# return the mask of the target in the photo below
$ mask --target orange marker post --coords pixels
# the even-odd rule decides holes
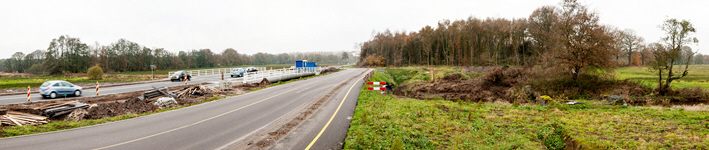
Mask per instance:
[[[187,85],[187,77],[185,73],[184,77],[185,85]]]

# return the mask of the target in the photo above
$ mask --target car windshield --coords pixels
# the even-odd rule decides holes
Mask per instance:
[[[181,75],[182,72],[180,71],[181,72],[177,72],[172,75]]]
[[[52,83],[46,82],[42,84],[41,87],[46,87],[50,85]]]

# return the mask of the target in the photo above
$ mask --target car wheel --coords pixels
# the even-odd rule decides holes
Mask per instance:
[[[187,78],[188,81],[191,81],[191,78]]]
[[[81,96],[81,92],[77,90],[77,91],[74,92],[74,96],[79,97]]]
[[[50,93],[49,98],[53,99],[57,97],[55,96],[57,96],[55,92],[51,92],[53,93]]]

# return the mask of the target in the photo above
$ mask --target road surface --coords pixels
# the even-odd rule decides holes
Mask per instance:
[[[0,149],[142,149],[217,149],[226,147],[251,135],[263,127],[271,125],[273,121],[293,113],[297,109],[315,100],[325,92],[330,91],[335,88],[336,84],[347,80],[356,77],[340,89],[348,89],[355,84],[361,84],[361,74],[366,69],[348,69],[332,74],[303,80],[264,89],[241,95],[205,103],[198,105],[156,114],[115,122],[75,129],[24,136],[0,139]],[[340,95],[343,90],[339,90],[332,98]]]
[[[290,149],[297,150],[302,150],[308,148],[312,150],[335,150],[343,148],[345,140],[355,108],[363,82],[361,78],[358,78],[343,87],[335,94],[331,97],[314,113],[305,121],[300,125],[294,129],[286,136],[278,142],[272,147],[269,149],[276,150]]]
[[[184,85],[184,81],[176,82],[167,81],[163,82],[158,82],[142,84],[129,85],[100,88],[99,95],[113,94],[130,92],[144,90],[153,89],[152,86],[159,87],[166,87]],[[193,76],[190,82],[188,80],[188,84],[206,83],[215,83],[221,80],[221,75],[202,75],[200,76]],[[22,95],[16,95],[0,96],[0,104],[6,104],[23,103],[27,101],[27,95],[20,94]],[[97,95],[95,89],[91,88],[87,89],[83,89],[82,97],[93,96]],[[41,101],[54,100],[52,99],[45,99],[38,93],[34,94],[31,94],[32,101]],[[242,82],[241,78],[232,78],[226,74],[225,76],[225,80],[231,80],[237,82]],[[63,98],[63,95],[58,95],[57,98]],[[68,98],[72,98],[70,95]]]

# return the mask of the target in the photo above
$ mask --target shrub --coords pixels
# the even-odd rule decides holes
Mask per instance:
[[[91,67],[88,71],[88,79],[91,80],[102,80],[103,78],[104,73],[102,69],[97,65],[93,67]]]
[[[40,64],[35,64],[31,66],[27,71],[27,73],[36,74],[44,73],[45,69],[44,71],[44,66]]]
[[[384,57],[380,56],[377,56],[375,53],[374,55],[370,55],[366,57],[365,57],[363,61],[361,61],[359,66],[366,67],[382,67],[386,65],[386,61]]]

